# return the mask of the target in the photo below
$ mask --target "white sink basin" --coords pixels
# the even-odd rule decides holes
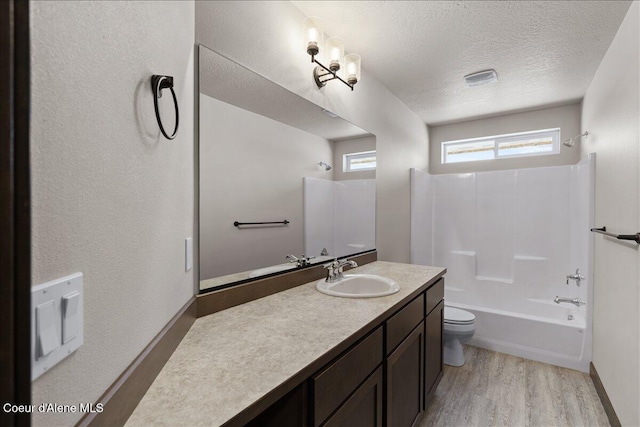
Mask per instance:
[[[400,290],[399,285],[394,281],[388,278],[380,276],[367,274],[347,274],[340,280],[333,282],[327,282],[323,279],[316,284],[316,289],[320,292],[328,295],[349,298],[366,298],[379,297],[394,294]]]

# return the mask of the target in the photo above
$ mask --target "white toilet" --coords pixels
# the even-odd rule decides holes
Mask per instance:
[[[462,366],[465,362],[462,345],[471,339],[475,332],[475,315],[467,311],[453,307],[445,306],[444,311],[444,364],[452,366]]]

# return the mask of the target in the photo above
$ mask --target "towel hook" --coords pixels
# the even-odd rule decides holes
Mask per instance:
[[[153,92],[155,112],[156,116],[161,132],[167,139],[172,140],[176,137],[179,123],[179,113],[178,104],[175,92],[173,88],[173,76],[153,75],[151,80]],[[162,89],[170,89],[173,98],[175,110],[175,128],[171,137],[167,134],[163,126],[158,107],[158,100],[162,95]]]

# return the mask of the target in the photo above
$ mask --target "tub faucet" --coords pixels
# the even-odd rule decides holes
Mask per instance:
[[[569,280],[575,280],[578,287],[580,287],[581,280],[586,280],[586,277],[582,276],[580,272],[579,268],[577,268],[575,274],[570,274],[566,276],[566,282],[567,286],[569,284]]]
[[[570,298],[560,297],[556,296],[554,300],[555,304],[566,303],[571,303],[579,307],[586,304],[586,302],[577,297],[575,298]]]
[[[351,260],[343,260],[339,261],[335,258],[334,261],[328,264],[323,265],[327,270],[327,276],[325,281],[330,283],[339,280],[343,278],[343,270],[344,266],[348,265],[354,268],[358,266],[356,262]]]

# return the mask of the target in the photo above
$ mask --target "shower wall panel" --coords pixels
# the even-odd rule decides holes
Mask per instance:
[[[482,289],[482,284],[487,281],[495,282],[505,293],[525,295],[529,298],[548,300],[565,293],[585,299],[589,295],[586,287],[577,288],[573,282],[567,290],[565,276],[580,268],[584,276],[590,275],[589,254],[590,225],[592,221],[592,165],[587,159],[578,165],[433,176],[412,169],[412,263],[447,267],[448,286],[461,290]]]
[[[304,211],[303,215],[304,229],[304,254],[307,256],[316,256],[320,254],[325,247],[331,254],[335,245],[334,236],[335,210],[334,181],[305,177],[303,180],[303,189]]]
[[[498,171],[490,173],[476,173],[476,206],[475,213],[476,225],[475,242],[477,265],[476,277],[480,280],[493,280],[509,283],[513,283],[513,266],[515,219],[513,214],[515,206],[516,194],[516,171]]]
[[[413,167],[410,171],[411,199],[411,262],[415,264],[419,260],[428,265],[433,264],[433,229],[432,225],[433,219],[433,177],[429,174],[423,172]]]
[[[319,256],[323,248],[327,250],[330,256],[338,257],[375,249],[376,199],[376,184],[375,179],[370,179],[343,181],[333,181],[304,177],[304,248],[306,256]]]

